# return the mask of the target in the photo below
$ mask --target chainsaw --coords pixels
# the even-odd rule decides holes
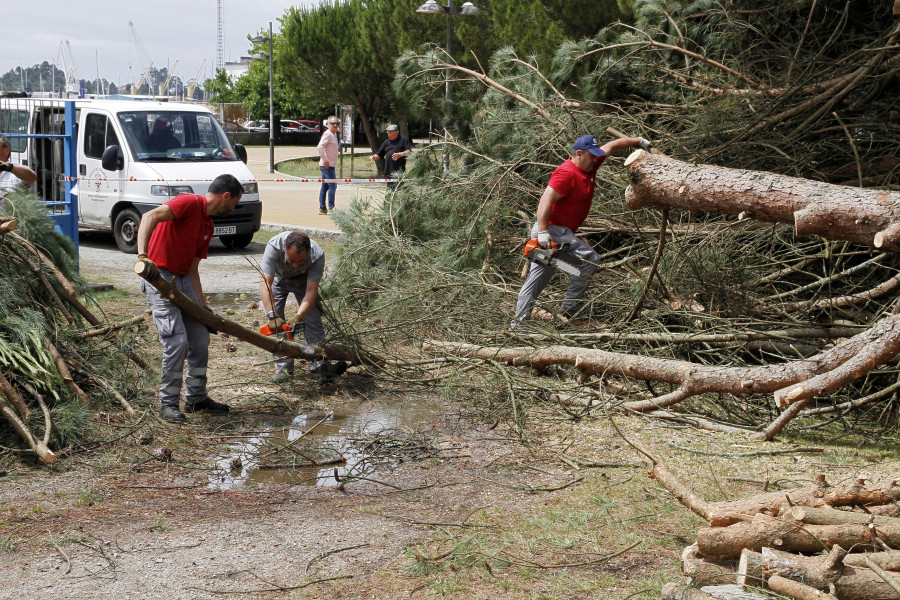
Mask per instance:
[[[524,256],[531,261],[543,265],[551,266],[571,275],[575,276],[580,274],[580,270],[573,264],[559,258],[559,253],[567,251],[570,243],[566,242],[561,245],[555,242],[551,241],[551,247],[548,249],[541,248],[537,238],[533,238],[526,243],[524,251]]]
[[[302,327],[302,323],[297,323],[292,325],[282,324],[282,331],[280,332],[273,331],[267,323],[260,328],[260,334],[267,336],[275,336],[281,339],[293,340],[295,335],[299,332]]]

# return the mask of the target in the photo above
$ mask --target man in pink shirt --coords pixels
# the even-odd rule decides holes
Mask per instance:
[[[338,130],[339,122],[337,118],[333,116],[327,119],[327,129],[323,133],[317,146],[317,150],[320,156],[319,164],[321,173],[323,179],[336,179],[335,166],[338,159],[338,143],[336,134]],[[327,183],[323,182],[320,191],[319,201],[320,205],[320,214],[327,214],[329,208],[334,210],[337,182]],[[326,191],[328,204],[326,209]]]
[[[593,200],[596,171],[609,155],[625,148],[637,146],[648,152],[653,147],[649,141],[643,138],[620,138],[599,146],[593,134],[578,137],[573,146],[573,156],[554,171],[546,188],[539,201],[536,222],[532,228],[530,238],[537,238],[541,248],[550,249],[552,241],[558,244],[568,244],[567,258],[578,266],[581,274],[573,276],[562,303],[562,315],[571,318],[581,309],[580,299],[588,287],[590,279],[597,267],[598,255],[589,244],[575,235],[589,213]],[[515,316],[510,328],[516,328],[519,323],[529,320],[535,300],[554,274],[555,267],[532,262],[525,282],[519,293]]]

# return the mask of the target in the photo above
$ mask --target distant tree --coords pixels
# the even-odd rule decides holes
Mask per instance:
[[[302,102],[327,101],[333,103],[353,103],[372,149],[377,149],[376,120],[385,112],[390,113],[394,100],[391,84],[393,76],[393,62],[398,54],[395,27],[383,27],[392,21],[388,15],[398,9],[393,3],[350,0],[338,3],[324,3],[314,8],[295,7],[290,9],[282,21],[282,34],[279,38],[276,54],[279,74],[283,76],[289,88]],[[406,0],[395,4],[407,4]]]
[[[235,82],[234,91],[235,98],[247,106],[249,115],[255,119],[269,119],[269,81],[268,60],[254,60],[244,74]],[[276,51],[275,63],[276,67],[273,77],[274,89],[273,96],[274,114],[289,118],[319,118],[330,109],[331,103],[320,98],[300,98],[291,92],[282,75],[277,68],[279,58]],[[268,42],[255,44],[251,49],[251,55],[268,54]],[[278,44],[279,34],[275,33],[273,43]],[[261,35],[268,35],[268,31],[260,31]]]
[[[225,103],[235,102],[235,94],[234,89],[235,83],[223,68],[217,68],[214,78],[206,78],[204,87],[209,95],[209,99],[214,102]]]

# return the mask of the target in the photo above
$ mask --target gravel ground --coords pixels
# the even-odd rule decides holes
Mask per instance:
[[[216,239],[210,245],[209,258],[201,262],[200,271],[205,294],[225,292],[247,292],[257,289],[259,276],[255,266],[262,258],[265,244],[255,241],[242,251],[228,250]],[[140,278],[132,271],[137,256],[119,251],[111,233],[90,231],[80,233],[79,253],[80,271],[90,284],[111,284],[117,287],[138,289]]]

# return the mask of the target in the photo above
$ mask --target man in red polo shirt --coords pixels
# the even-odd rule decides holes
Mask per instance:
[[[596,172],[608,156],[622,149],[636,146],[649,152],[652,144],[644,138],[620,138],[599,146],[593,134],[578,137],[573,146],[573,155],[554,171],[546,188],[539,201],[536,222],[531,231],[530,239],[537,238],[541,248],[550,249],[551,241],[560,244],[569,244],[568,254],[580,264],[580,275],[573,276],[562,303],[562,314],[567,317],[573,317],[581,308],[579,301],[588,286],[590,278],[596,269],[599,256],[590,245],[575,235],[589,213],[593,201]],[[515,315],[510,328],[530,319],[534,303],[555,272],[555,267],[532,262],[526,280],[519,293]]]
[[[243,192],[240,182],[231,174],[217,176],[211,183],[205,196],[193,194],[182,194],[143,215],[139,227],[137,245],[139,260],[151,261],[159,267],[160,274],[196,303],[206,306],[198,269],[200,260],[206,258],[214,229],[211,217],[228,213],[238,204]],[[150,305],[163,349],[160,397],[162,418],[171,422],[182,422],[186,418],[179,408],[182,380],[185,385],[185,412],[192,413],[202,410],[228,412],[228,405],[214,401],[207,396],[207,369],[210,334],[205,326],[187,314],[143,279],[140,286]],[[183,372],[185,359],[188,366],[186,377]]]

